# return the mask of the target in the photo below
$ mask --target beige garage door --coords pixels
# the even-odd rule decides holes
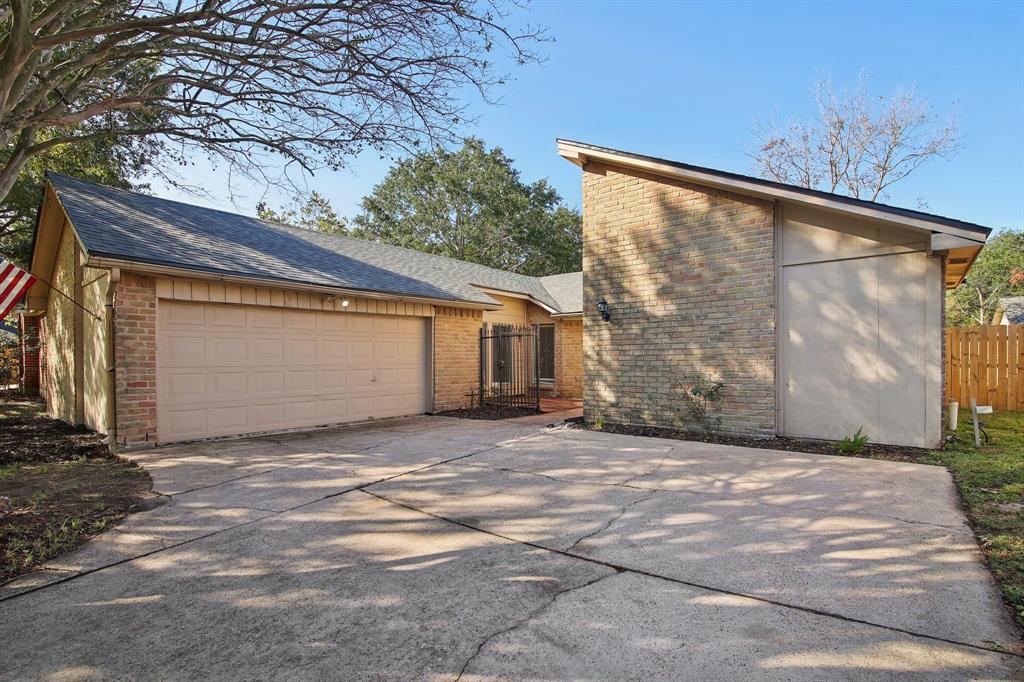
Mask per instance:
[[[936,296],[930,296],[926,286],[932,280],[938,292],[938,272],[926,277],[928,268],[938,268],[938,263],[921,253],[904,254],[789,266],[782,269],[781,374],[783,398],[782,433],[789,436],[840,439],[862,428],[874,442],[924,446],[934,445],[929,410],[940,404],[934,375],[941,362],[937,341],[941,339]]]
[[[157,361],[158,437],[163,442],[328,424],[365,419],[424,413],[427,409],[427,322],[425,318],[313,311],[268,307],[160,301],[158,308],[158,356]]]

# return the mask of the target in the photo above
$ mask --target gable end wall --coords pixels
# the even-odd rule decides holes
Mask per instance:
[[[714,190],[631,170],[588,161],[583,172],[584,236],[584,393],[586,420],[692,428],[677,391],[687,376],[699,371],[723,380],[722,430],[729,434],[769,437],[776,435],[774,209],[772,202]],[[596,312],[596,301],[607,299],[612,321],[605,323]]]

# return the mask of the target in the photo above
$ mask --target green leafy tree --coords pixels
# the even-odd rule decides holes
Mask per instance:
[[[40,203],[45,171],[50,170],[111,186],[145,192],[148,185],[134,181],[146,173],[160,155],[161,146],[156,140],[132,137],[100,137],[79,144],[54,146],[26,162],[6,198],[0,202],[0,254],[26,266]],[[1,164],[4,151],[0,151]]]
[[[258,203],[257,212],[260,219],[280,223],[299,226],[335,235],[344,235],[348,233],[346,221],[335,212],[328,199],[314,190],[304,201],[297,201],[293,206],[276,211],[272,209],[264,202]]]
[[[353,236],[477,263],[505,270],[538,276],[575,271],[581,268],[581,218],[578,212],[565,207],[558,193],[543,179],[528,185],[522,180],[511,159],[499,148],[487,149],[481,140],[469,137],[458,151],[442,150],[420,154],[399,162],[362,202],[361,212],[354,220]]]
[[[992,238],[982,250],[960,287],[947,293],[947,326],[965,326],[990,324],[1001,297],[1024,295],[1024,230],[1003,230]]]

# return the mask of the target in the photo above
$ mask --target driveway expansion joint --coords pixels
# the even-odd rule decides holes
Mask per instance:
[[[686,495],[717,497],[727,496],[735,493],[688,490],[678,490],[645,486],[624,482],[617,483],[588,480],[581,480],[552,476],[541,472],[521,470],[508,467],[476,462],[465,463],[469,466],[516,474],[541,477],[554,482],[578,485],[588,485],[623,488],[632,490],[688,496]],[[801,506],[796,508],[802,510],[829,513],[871,519],[882,519],[952,531],[961,531],[967,533],[974,533],[966,523],[955,525],[908,519],[888,514],[868,513],[858,511],[838,510],[833,507]],[[779,506],[755,500],[748,500],[751,504],[769,508],[778,508]],[[755,491],[759,493],[773,489],[776,484]],[[639,477],[630,477],[629,481]]]
[[[773,606],[834,619],[845,622],[867,626],[937,642],[1024,659],[1024,653],[1018,653],[997,645],[991,647],[973,643],[960,641],[849,616],[812,607],[802,606],[725,588],[717,587],[660,574],[575,553],[526,540],[519,539],[472,525],[463,521],[418,508],[363,488],[361,492],[391,504],[471,530],[477,531],[499,539],[612,569],[617,572],[643,576],[688,587],[751,600]]]

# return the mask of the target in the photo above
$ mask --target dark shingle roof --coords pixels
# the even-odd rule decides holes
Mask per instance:
[[[1002,310],[1009,324],[1024,324],[1024,296],[1017,296],[1013,297],[1004,297],[999,300],[999,306]]]
[[[99,185],[56,173],[46,174],[90,255],[223,274],[457,302],[492,304],[496,301],[473,285],[528,295],[558,312],[576,312],[562,309],[561,300],[576,304],[559,279],[556,294],[549,293],[541,279],[403,248],[264,221],[256,218]],[[582,273],[570,273],[579,277],[579,294],[582,298]]]

